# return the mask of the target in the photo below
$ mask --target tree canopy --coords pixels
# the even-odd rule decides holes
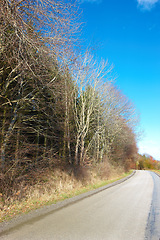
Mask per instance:
[[[20,175],[29,168],[38,167],[40,164],[49,165],[52,158],[57,157],[63,162],[76,166],[85,165],[89,159],[92,164],[97,164],[103,161],[106,156],[111,161],[123,165],[127,169],[135,161],[137,152],[136,141],[135,127],[137,123],[137,117],[135,109],[133,105],[108,76],[111,69],[107,62],[102,61],[96,62],[91,54],[78,55],[77,49],[80,48],[77,37],[81,24],[78,19],[79,17],[79,11],[75,3],[71,1],[45,0],[30,1],[28,0],[2,0],[0,4],[1,17],[0,26],[0,128],[0,135],[1,171],[5,173],[12,170],[17,171]]]

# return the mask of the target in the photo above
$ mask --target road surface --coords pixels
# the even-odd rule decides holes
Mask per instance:
[[[156,174],[145,171],[137,171],[135,175],[128,180],[122,183],[100,192],[92,196],[75,203],[64,208],[60,209],[38,219],[29,222],[21,225],[7,232],[3,235],[1,235],[0,239],[5,240],[83,240],[159,240],[160,238],[160,183],[160,179]]]

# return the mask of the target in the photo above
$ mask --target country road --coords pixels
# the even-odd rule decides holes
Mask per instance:
[[[3,235],[1,235],[0,239],[5,240],[83,240],[160,240],[160,178],[154,173],[146,171],[136,171],[135,175],[126,181],[122,183],[107,189],[89,197],[53,212],[44,216],[21,225],[7,232]]]

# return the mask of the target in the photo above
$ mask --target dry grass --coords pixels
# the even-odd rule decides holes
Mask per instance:
[[[51,170],[47,169],[44,171],[39,173],[39,176],[34,181],[34,185],[28,185],[22,181],[17,189],[13,192],[11,197],[9,197],[4,201],[2,194],[0,194],[0,207],[1,221],[9,220],[11,218],[19,214],[26,213],[34,209],[40,208],[42,206],[51,204],[79,194],[96,188],[106,184],[112,180],[116,180],[120,177],[124,176],[124,172],[122,168],[114,168],[107,163],[103,163],[91,170],[81,169],[79,175],[76,171],[76,178],[74,172],[70,172],[58,169]]]

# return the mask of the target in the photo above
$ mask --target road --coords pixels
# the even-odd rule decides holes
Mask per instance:
[[[135,175],[126,181],[122,183],[100,192],[92,196],[51,213],[36,220],[31,221],[15,228],[1,236],[0,239],[7,240],[85,240],[146,240],[144,239],[156,240],[160,239],[160,184],[160,179],[156,174],[145,171],[137,171]]]

